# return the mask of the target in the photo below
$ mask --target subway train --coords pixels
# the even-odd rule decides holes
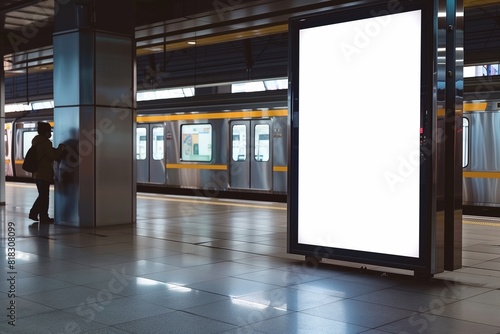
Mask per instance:
[[[202,107],[194,105],[165,107],[164,101],[139,104],[136,126],[136,169],[138,190],[143,191],[185,195],[266,200],[286,202],[288,153],[287,130],[288,114],[285,97],[261,103],[240,101],[224,105],[209,103]],[[500,101],[464,102],[463,136],[463,213],[470,214],[500,216]],[[35,113],[7,113],[5,128],[5,164],[7,180],[28,180],[31,175],[20,168],[24,157],[36,132],[36,121],[52,121],[52,109]]]
[[[463,158],[462,162],[463,172],[463,210],[464,214],[495,216],[500,216],[500,100],[493,100],[489,101],[464,102],[463,127]]]
[[[255,103],[242,101],[217,105],[200,103],[188,106],[182,105],[167,107],[159,101],[139,104],[136,120],[136,170],[138,191],[157,192],[172,194],[241,199],[249,199],[285,202],[287,190],[287,162],[288,158],[287,135],[288,111],[286,107],[286,97],[281,93],[279,99],[271,99],[267,102]],[[7,113],[5,124],[5,171],[7,181],[29,181],[32,175],[22,170],[22,163],[33,138],[37,134],[36,125],[38,121],[53,122],[53,110],[48,109],[42,111],[26,113]]]

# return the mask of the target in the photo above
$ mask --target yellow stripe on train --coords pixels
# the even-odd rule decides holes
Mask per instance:
[[[466,173],[464,170],[463,175],[463,177],[466,178],[500,178],[500,172],[490,172],[486,171],[474,172],[467,171]]]
[[[169,169],[194,169],[215,170],[227,170],[227,166],[225,165],[219,165],[199,164],[166,164],[166,168]]]
[[[228,170],[228,169],[227,165],[221,165],[199,164],[175,164],[171,163],[173,164],[166,164],[165,168],[170,169],[185,169],[216,170]],[[287,166],[274,166],[273,168],[273,172],[287,172]]]
[[[468,103],[464,103],[463,106],[463,111],[466,112],[481,111],[485,111],[487,107],[488,103],[486,102],[472,102]]]
[[[278,109],[276,110],[263,110],[241,111],[227,112],[207,113],[185,114],[154,115],[148,116],[137,116],[136,120],[138,123],[161,122],[167,121],[182,120],[216,119],[237,118],[256,118],[269,117],[288,116],[288,109]]]

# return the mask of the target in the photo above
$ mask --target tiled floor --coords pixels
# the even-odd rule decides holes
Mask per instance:
[[[398,275],[388,271],[360,271],[358,265],[338,266],[331,262],[312,267],[304,266],[303,257],[286,254],[286,206],[282,204],[186,198],[138,194],[137,225],[92,229],[81,229],[53,226],[39,230],[28,228],[27,212],[36,195],[34,185],[7,183],[6,206],[0,208],[2,224],[3,272],[0,282],[1,333],[107,333],[371,333],[454,333],[500,333],[500,220],[465,216],[463,260],[463,269],[437,275],[430,281],[418,281],[411,276]],[[10,241],[15,243],[15,262],[13,270],[8,268],[9,222],[15,223],[15,237],[11,234]]]

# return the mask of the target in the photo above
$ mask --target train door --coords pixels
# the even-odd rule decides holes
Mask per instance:
[[[159,123],[157,124],[138,124],[136,132],[136,143],[137,179],[137,183],[154,183],[165,184],[165,171],[164,136],[164,128],[163,124]]]
[[[272,124],[271,120],[242,120],[230,122],[230,138],[231,142],[230,149],[230,188],[236,188],[263,190],[272,190],[272,155],[271,130]]]

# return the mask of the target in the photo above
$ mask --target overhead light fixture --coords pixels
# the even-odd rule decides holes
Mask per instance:
[[[188,41],[187,44],[190,45],[196,45],[196,41]]]

